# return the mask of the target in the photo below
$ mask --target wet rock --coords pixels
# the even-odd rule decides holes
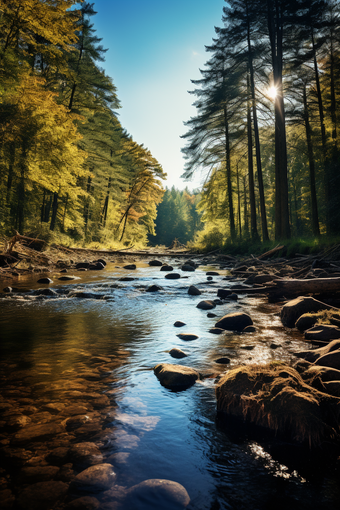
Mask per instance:
[[[90,420],[89,416],[85,415],[80,415],[76,416],[73,416],[68,418],[62,422],[62,425],[65,426],[66,430],[68,431],[72,431],[77,429],[90,421]]]
[[[65,464],[66,460],[68,457],[69,448],[67,447],[59,447],[54,449],[50,452],[46,458],[46,459],[50,464],[58,466]]]
[[[189,367],[179,365],[175,365],[164,363],[158,365],[154,368],[154,372],[157,377],[162,385],[169,389],[178,390],[185,389],[193,385],[200,377],[199,373],[195,370]]]
[[[169,273],[165,275],[165,278],[168,279],[177,279],[181,278],[181,275],[177,273]]]
[[[119,278],[118,281],[129,282],[133,281],[136,279],[132,277],[121,277],[123,278]],[[110,286],[113,287],[115,286]]]
[[[78,498],[72,501],[66,505],[65,510],[96,510],[100,507],[100,503],[96,498],[88,496],[83,496],[85,497]]]
[[[8,286],[4,288],[3,287],[3,292],[7,293],[11,293],[13,292],[13,288],[9,286]]]
[[[146,290],[146,292],[157,292],[163,290],[161,286],[157,285],[154,284],[154,285],[149,286]]]
[[[322,356],[330,352],[332,352],[340,349],[340,341],[338,340],[334,340],[325,346],[317,349],[309,350],[305,350],[294,352],[293,354],[298,357],[306,360],[307,361],[312,363]]]
[[[124,501],[124,509],[129,510],[135,509],[142,510],[158,509],[165,510],[178,510],[186,508],[190,502],[190,498],[186,490],[183,486],[176,482],[168,480],[156,479],[150,479],[132,487],[127,491],[127,495]]]
[[[47,440],[61,433],[65,430],[63,426],[59,424],[53,423],[48,423],[46,424],[29,426],[23,429],[13,436],[12,444],[17,445],[15,444],[26,443],[33,441],[42,441]]]
[[[53,480],[56,476],[59,471],[59,467],[53,466],[37,466],[35,467],[26,467],[22,468],[18,475],[21,482],[25,484],[28,483],[33,483]]]
[[[197,308],[204,310],[207,310],[212,309],[216,307],[216,304],[211,300],[203,300],[205,301],[201,301],[197,304]]]
[[[68,459],[74,464],[79,467],[88,467],[99,464],[103,463],[103,456],[99,449],[95,443],[87,442],[81,442],[83,443],[78,443],[71,446],[68,452]]]
[[[218,276],[221,274],[215,271],[207,271],[206,274],[208,276]]]
[[[186,325],[187,324],[181,321],[176,321],[174,324],[175,327],[182,327]]]
[[[57,476],[57,479],[64,482],[69,483],[76,477],[75,473],[73,469],[73,465],[72,463],[68,463],[63,465],[62,465]]]
[[[208,318],[215,318],[217,315],[211,312],[210,311],[207,315]]]
[[[112,454],[112,455],[108,457],[107,462],[109,462],[115,465],[116,464],[126,464],[130,455],[130,453],[128,452],[117,452],[119,453]]]
[[[12,416],[5,420],[6,425],[6,428],[12,429],[14,431],[18,430],[30,424],[32,419],[27,416],[20,414]]]
[[[48,288],[44,289],[38,289],[32,292],[32,295],[39,296],[43,296],[58,297],[58,293],[55,290]]]
[[[276,275],[264,274],[259,274],[255,275],[252,275],[247,278],[244,282],[246,284],[264,284],[272,281],[278,278],[277,277]]]
[[[1,510],[11,510],[14,506],[15,501],[15,497],[12,492],[9,488],[1,490],[0,491]]]
[[[238,300],[238,296],[237,294],[233,292],[233,293],[229,295],[227,299],[236,301]]]
[[[76,268],[77,270],[82,269],[87,269],[89,267],[90,263],[88,262],[81,262],[76,264]]]
[[[215,363],[224,364],[228,364],[230,363],[230,359],[227,357],[222,357],[217,359],[216,358]]]
[[[63,501],[68,491],[68,484],[60,481],[47,481],[43,482],[40,482],[30,485],[22,490],[17,499],[17,505],[20,510],[46,510],[55,507],[57,503]]]
[[[134,264],[129,264],[127,265],[122,267],[125,269],[130,270],[134,270],[136,269],[136,265]]]
[[[188,290],[188,294],[191,295],[195,296],[200,295],[202,294],[200,290],[196,287],[192,285],[191,285]]]
[[[188,264],[184,264],[181,268],[182,271],[191,272],[195,271],[195,269],[192,265]]]
[[[173,266],[169,265],[163,265],[160,269],[160,271],[165,271],[169,272],[173,271]]]
[[[62,276],[58,278],[58,280],[63,281],[70,281],[78,279],[80,279],[79,277],[68,275],[70,276]]]
[[[21,448],[3,448],[1,451],[1,456],[6,465],[10,467],[20,467],[26,464],[33,457],[33,453],[31,451]]]
[[[300,316],[306,313],[317,312],[321,310],[332,309],[332,307],[326,304],[311,297],[299,297],[290,301],[283,306],[281,310],[281,318],[282,324],[286,327],[293,328],[296,322]]]
[[[107,263],[104,259],[100,258],[96,260],[95,260],[92,262],[93,264],[100,263],[104,265],[105,267],[107,264]]]
[[[53,283],[52,279],[48,278],[40,278],[37,282],[37,283],[44,284],[49,284]]]
[[[176,335],[179,338],[186,341],[190,341],[195,340],[199,338],[197,335],[188,333],[184,333]]]
[[[248,314],[241,312],[237,312],[226,315],[215,324],[215,327],[220,328],[227,330],[240,332],[244,330],[248,326],[254,324],[251,318]]]
[[[97,261],[97,262],[90,264],[88,268],[90,270],[101,270],[105,269],[105,265],[101,262]]]
[[[102,491],[109,490],[112,486],[116,479],[116,475],[111,464],[98,464],[90,467],[79,473],[71,483],[71,487],[78,490],[87,491]]]
[[[207,276],[207,280],[211,282],[213,279],[213,277],[211,276]]]
[[[148,262],[149,266],[161,266],[164,264],[160,261],[155,259],[156,260],[152,260]]]
[[[209,330],[210,333],[219,335],[220,334],[225,333],[225,329],[215,327],[210,329]]]
[[[217,296],[222,299],[224,299],[230,296],[233,292],[231,290],[227,289],[218,289],[217,292]]]
[[[340,329],[336,326],[321,324],[309,329],[305,331],[305,340],[314,340],[329,341],[334,340],[340,338]]]
[[[172,348],[169,352],[169,353],[173,358],[180,359],[188,356],[186,354],[181,350],[177,348]]]
[[[252,333],[256,332],[256,328],[252,325],[248,325],[250,326],[246,326],[242,331],[242,333]]]

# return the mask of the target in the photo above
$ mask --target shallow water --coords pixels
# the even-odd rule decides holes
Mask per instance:
[[[0,431],[1,442],[6,454],[1,474],[2,485],[14,508],[31,508],[19,499],[29,485],[46,479],[23,468],[55,465],[48,456],[54,449],[85,441],[96,443],[103,455],[103,462],[111,462],[117,475],[116,485],[127,488],[151,478],[174,480],[184,486],[191,498],[189,508],[193,510],[242,509],[256,510],[289,508],[333,510],[340,507],[339,475],[334,470],[308,471],[300,460],[284,463],[263,443],[238,435],[235,429],[227,430],[217,422],[214,389],[216,377],[231,366],[255,362],[264,363],[277,359],[291,359],[294,349],[306,347],[299,334],[285,331],[281,326],[276,305],[268,305],[263,297],[239,297],[238,301],[225,302],[212,310],[218,317],[209,319],[206,312],[195,307],[203,299],[215,299],[218,287],[230,288],[236,281],[224,280],[227,270],[217,270],[221,274],[208,283],[204,267],[189,273],[180,271],[182,279],[166,280],[159,268],[140,263],[135,271],[127,271],[110,263],[103,272],[75,272],[78,280],[66,282],[58,280],[61,274],[47,275],[55,281],[48,287],[61,293],[55,297],[35,296],[32,291],[48,286],[35,283],[41,276],[31,276],[16,283],[19,294],[2,296],[0,325],[1,339],[1,392],[0,407],[4,415]],[[161,386],[151,369],[162,361],[190,366],[209,376],[185,391],[173,392]],[[208,331],[220,317],[237,309],[249,313],[258,331],[254,334],[233,334],[214,335]],[[23,415],[27,425],[66,423],[66,431],[53,436],[26,440],[20,436]],[[69,482],[81,469],[65,459],[57,464],[60,470],[48,479]],[[95,494],[103,510],[116,507],[117,502],[111,493]],[[179,360],[171,358],[168,351],[174,346],[184,350],[189,357]],[[28,460],[14,461],[7,449],[28,451]],[[195,341],[185,342],[176,336],[179,332],[194,333],[200,337]],[[202,296],[189,296],[187,290],[192,283],[202,290]],[[148,286],[156,283],[163,289],[156,293],[144,292]],[[223,356],[230,358],[230,365],[218,365],[215,360]],[[71,297],[75,292],[93,293],[92,298]],[[187,324],[181,329],[173,327],[179,319]],[[129,275],[134,281],[120,281]]]

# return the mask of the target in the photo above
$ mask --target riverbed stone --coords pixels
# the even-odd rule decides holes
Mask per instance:
[[[53,280],[47,277],[43,278],[40,278],[37,282],[37,283],[44,284],[49,284],[53,283]]]
[[[91,442],[81,442],[83,443],[78,443],[71,446],[68,451],[68,459],[77,466],[84,467],[88,467],[99,464],[103,463],[103,456],[96,444]]]
[[[64,432],[65,428],[61,424],[51,423],[46,424],[29,426],[21,430],[13,436],[12,442],[14,445],[22,443],[27,443],[31,441],[42,441],[47,440],[63,432]]]
[[[297,298],[292,300],[291,300],[282,307],[281,312],[281,319],[282,323],[285,327],[292,328],[295,326],[296,322],[300,316],[306,313],[317,312],[321,310],[332,309],[333,307],[315,299],[311,297],[305,297],[301,296]]]
[[[243,312],[236,312],[234,313],[228,314],[221,318],[215,325],[216,328],[220,328],[231,331],[236,331],[240,332],[244,330],[248,326],[253,324],[251,317],[247,314]]]
[[[221,357],[219,358],[215,360],[214,359],[215,363],[222,364],[229,364],[230,362],[230,358],[226,357]]]
[[[97,498],[90,496],[86,496],[79,498],[75,499],[67,504],[65,508],[67,510],[96,510],[100,507],[100,503]]]
[[[335,351],[340,349],[340,340],[333,340],[327,345],[326,346],[311,350],[303,350],[294,352],[293,354],[299,358],[305,359],[307,361],[312,363],[322,356],[330,352]]]
[[[225,333],[225,329],[216,327],[209,329],[209,331],[210,333],[219,335],[223,333]]]
[[[195,340],[199,338],[197,335],[188,333],[182,333],[177,335],[175,335],[179,338],[185,341],[190,341]]]
[[[340,349],[330,352],[329,352],[318,358],[315,362],[316,365],[333,368],[340,370]]]
[[[188,356],[186,355],[188,354],[184,353],[181,349],[176,348],[172,348],[169,352],[169,353],[173,358],[180,359]]]
[[[195,267],[191,266],[193,265],[188,264],[184,264],[181,268],[182,271],[190,272],[194,272],[195,271]]]
[[[174,365],[166,363],[156,365],[153,371],[163,386],[169,389],[178,390],[185,389],[193,385],[200,377],[199,373],[196,370],[189,367],[178,365]]]
[[[27,483],[33,483],[53,480],[59,472],[59,467],[55,466],[28,466],[22,468],[18,474],[18,476],[22,483],[26,484]]]
[[[150,286],[146,289],[146,292],[157,292],[163,290],[161,286],[154,284]]]
[[[54,507],[59,502],[63,501],[68,491],[68,484],[60,481],[46,481],[44,482],[40,482],[30,485],[22,490],[19,494],[16,502],[17,506],[20,510],[46,510]]]
[[[203,294],[202,293],[196,286],[192,285],[191,285],[188,290],[188,294],[191,295],[195,296]]]
[[[176,321],[174,324],[175,327],[182,327],[186,325],[187,324],[181,321]]]
[[[181,277],[182,276],[178,273],[169,273],[165,275],[165,278],[168,279],[180,279]]]
[[[216,303],[214,301],[210,300],[203,300],[205,301],[201,301],[197,304],[197,308],[204,310],[207,310],[212,309],[216,307]]]
[[[136,268],[136,264],[129,264],[122,267],[125,269],[130,270],[135,270]]]
[[[217,290],[217,296],[222,299],[224,299],[228,297],[234,292],[229,289],[225,289],[221,288]]]
[[[124,508],[130,510],[134,509],[143,510],[157,509],[162,510],[178,510],[186,508],[190,502],[190,496],[184,487],[178,483],[173,481],[160,479],[150,479],[144,481],[139,484],[132,487],[127,491],[127,495],[124,501]]]
[[[101,270],[105,269],[105,265],[102,262],[98,261],[90,264],[88,268],[90,270]]]
[[[173,266],[169,265],[163,265],[160,269],[160,271],[165,271],[169,272],[173,271]]]
[[[163,265],[163,263],[159,260],[155,259],[153,260],[152,260],[148,262],[149,266],[156,266],[156,267],[158,266],[159,267]]]
[[[85,491],[102,491],[109,490],[112,486],[116,479],[116,475],[111,464],[100,464],[89,467],[77,475],[71,484],[72,488]]]

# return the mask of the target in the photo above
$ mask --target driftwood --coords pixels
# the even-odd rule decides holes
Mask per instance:
[[[7,251],[11,254],[15,245],[18,241],[21,245],[26,246],[36,251],[41,251],[45,245],[46,244],[44,240],[21,235],[17,232],[16,233],[9,242]]]
[[[305,294],[315,294],[327,292],[340,292],[340,278],[316,278],[314,279],[285,279],[275,280],[271,283],[275,284],[277,290],[279,291],[286,292],[290,294],[294,294],[298,293],[302,295]]]

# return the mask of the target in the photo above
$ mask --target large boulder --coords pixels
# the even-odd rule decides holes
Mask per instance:
[[[333,368],[339,370],[340,370],[340,349],[337,350],[329,352],[318,358],[315,362],[315,364],[320,366]]]
[[[331,428],[326,421],[323,411],[325,403],[337,405],[333,398],[307,384],[296,370],[289,366],[270,364],[266,365],[248,365],[233,369],[226,373],[220,380],[216,387],[217,409],[220,415],[231,415],[243,421],[245,420],[257,426],[263,427],[292,440],[310,445],[318,445],[332,433]]]
[[[309,350],[305,350],[294,352],[294,355],[307,361],[313,363],[319,358],[324,355],[330,352],[335,351],[340,349],[340,341],[338,340],[334,340],[325,346],[317,349]]]
[[[218,321],[215,325],[216,328],[220,328],[226,330],[232,331],[236,331],[240,332],[244,330],[244,328],[253,324],[251,317],[247,314],[242,312],[237,312],[235,313],[227,314]]]
[[[293,328],[298,318],[302,315],[306,313],[317,312],[321,310],[332,309],[333,307],[315,299],[311,297],[301,297],[301,296],[297,298],[290,301],[283,306],[281,310],[281,318],[282,324],[286,327]]]
[[[175,365],[166,363],[156,365],[153,371],[163,386],[169,389],[178,390],[185,389],[191,386],[200,378],[200,374],[196,370],[189,367],[179,365]]]
[[[130,488],[127,492],[127,496],[124,502],[124,509],[129,510],[149,510],[153,509],[164,510],[182,510],[187,507],[190,502],[190,498],[186,490],[183,486],[176,482],[168,480],[156,479],[150,479]]]

